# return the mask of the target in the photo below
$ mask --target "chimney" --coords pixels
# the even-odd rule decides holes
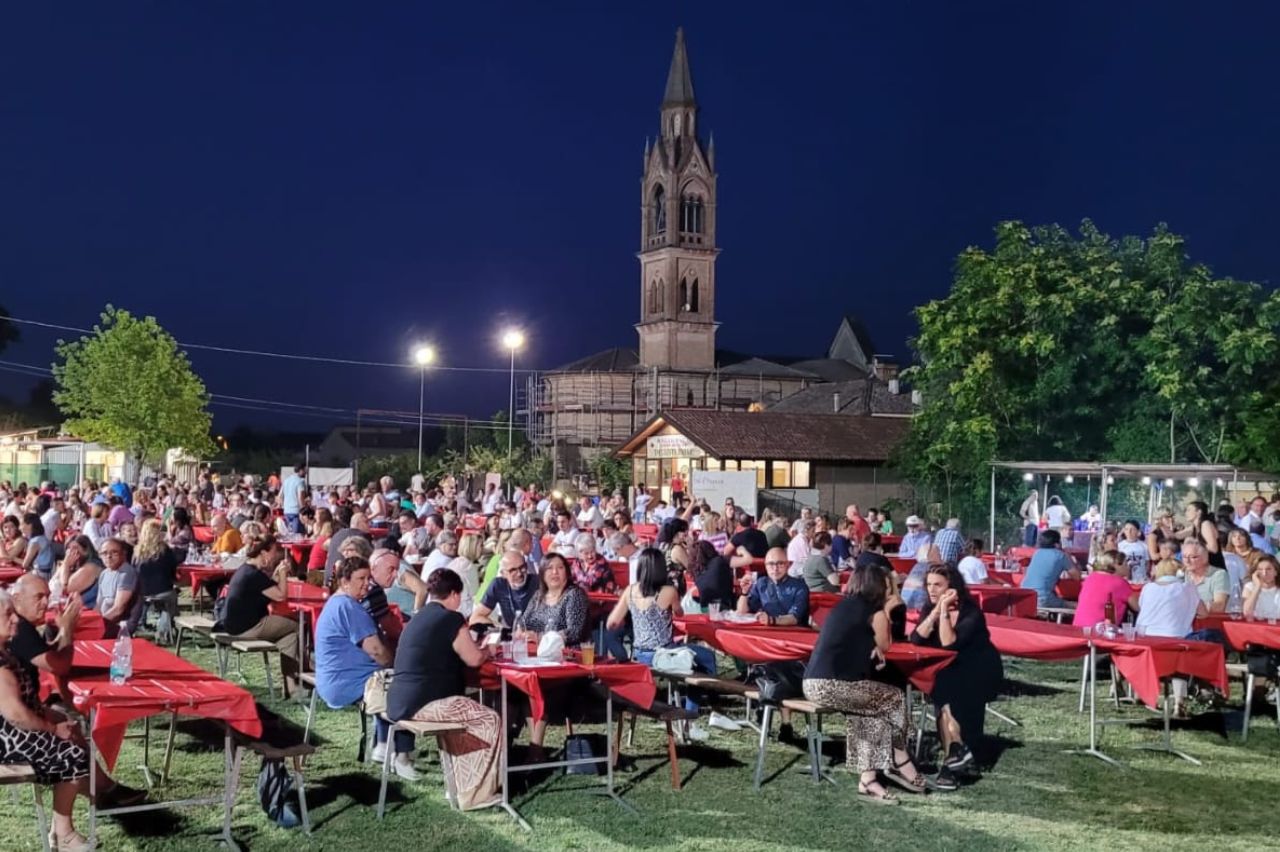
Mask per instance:
[[[923,399],[921,391],[917,390],[913,390],[911,396],[912,403],[916,406],[921,406],[923,403]]]
[[[888,382],[888,387],[890,394],[897,396],[900,392],[899,380],[896,378],[891,378]]]
[[[833,393],[833,413],[839,414],[840,410],[840,395],[837,391],[837,393]]]

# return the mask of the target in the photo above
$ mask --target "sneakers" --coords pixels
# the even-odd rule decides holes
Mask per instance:
[[[742,730],[742,725],[738,722],[724,715],[717,712],[711,712],[708,722],[709,726],[723,730],[732,732],[736,732]]]
[[[687,739],[694,742],[704,742],[708,740],[710,736],[708,732],[695,722],[692,722],[688,727],[686,735]]]
[[[927,787],[933,790],[941,792],[949,792],[958,790],[959,785],[954,775],[951,770],[944,766],[934,777],[925,777]]]
[[[953,742],[944,761],[944,769],[948,769],[954,771],[967,766],[973,762],[973,754],[964,744],[957,742]]]
[[[387,748],[386,742],[374,744],[371,754],[371,759],[373,763],[382,764],[385,760]]]
[[[415,781],[419,780],[419,773],[414,769],[412,758],[407,754],[397,754],[393,761],[393,767],[396,775],[405,780],[410,781]]]

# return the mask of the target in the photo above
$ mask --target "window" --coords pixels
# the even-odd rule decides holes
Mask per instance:
[[[705,460],[705,470],[712,471],[717,471],[721,470],[721,463],[719,459],[708,457]]]
[[[723,470],[728,471],[739,471],[739,464],[737,460],[725,460],[723,463]]]
[[[696,277],[692,283],[689,294],[688,304],[690,305],[690,311],[695,313],[699,311],[699,283]]]
[[[678,310],[683,311],[688,310],[689,300],[689,288],[687,280],[682,279],[679,286]]]
[[[665,195],[665,191],[661,185],[655,187],[653,195],[653,204],[654,208],[653,217],[653,235],[665,234],[667,227],[667,217]]]
[[[658,312],[658,286],[657,282],[651,282],[648,288],[648,312],[652,314]]]
[[[741,470],[756,470],[757,489],[766,487],[766,463],[761,460],[744,460],[740,462]]]
[[[704,224],[704,207],[702,199],[693,195],[687,195],[682,199],[681,208],[681,232],[703,234]]]
[[[792,488],[792,470],[790,462],[780,461],[773,461],[770,466],[770,487],[777,488]]]
[[[811,469],[810,463],[806,461],[796,461],[791,463],[792,467],[792,487],[797,488],[812,488]]]

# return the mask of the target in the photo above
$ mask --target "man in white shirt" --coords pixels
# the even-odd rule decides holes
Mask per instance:
[[[652,512],[654,521],[660,526],[670,519],[675,517],[677,513],[676,508],[669,506],[664,500],[659,500]]]
[[[446,530],[441,532],[436,536],[433,549],[423,565],[420,575],[424,579],[429,577],[433,571],[448,566],[457,555],[457,538],[454,533]]]
[[[577,524],[580,529],[597,531],[603,526],[604,517],[597,506],[593,503],[590,497],[583,495],[579,501],[579,511],[577,517]]]
[[[800,516],[791,526],[789,530],[792,536],[798,535],[801,531],[804,524],[813,521],[813,508],[807,507],[802,507]]]
[[[425,555],[431,547],[431,536],[425,527],[417,527],[417,519],[413,512],[406,510],[399,514],[398,519],[399,529],[401,533],[399,540],[400,545],[405,556]]]
[[[788,573],[794,577],[802,576],[804,563],[812,553],[812,548],[811,544],[815,527],[814,521],[810,518],[800,523],[799,532],[793,536],[787,547],[787,558],[790,563]]]
[[[575,526],[573,517],[567,510],[563,510],[556,516],[557,524],[557,530],[553,537],[551,550],[562,554],[567,558],[576,558],[575,540],[579,530]]]

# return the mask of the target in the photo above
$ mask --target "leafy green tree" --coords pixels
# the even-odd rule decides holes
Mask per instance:
[[[125,451],[137,462],[159,459],[168,448],[181,448],[196,456],[210,455],[215,449],[210,437],[209,395],[176,342],[152,317],[139,318],[108,305],[91,335],[69,342],[60,340],[55,349],[62,362],[52,365],[57,386],[52,399],[67,419],[66,428],[77,436]]]
[[[958,257],[950,295],[917,308],[920,333],[913,342],[919,362],[903,375],[925,398],[897,460],[915,481],[986,498],[987,463],[993,459],[1247,462],[1260,458],[1260,436],[1251,437],[1244,418],[1280,409],[1271,379],[1280,367],[1277,351],[1280,302],[1254,284],[1214,277],[1206,266],[1189,262],[1184,240],[1160,225],[1148,238],[1110,238],[1086,219],[1076,236],[1057,225],[1030,228],[1019,222],[1000,223],[992,250],[970,247]]]

